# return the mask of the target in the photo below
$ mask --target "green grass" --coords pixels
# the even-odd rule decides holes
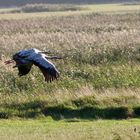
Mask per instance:
[[[28,94],[39,93],[43,92],[48,94],[52,94],[50,93],[53,92],[57,94],[58,89],[62,90],[65,89],[71,90],[80,89],[81,85],[83,87],[87,85],[91,86],[96,89],[109,88],[120,88],[124,87],[129,88],[134,88],[132,87],[138,88],[140,85],[140,76],[139,65],[135,64],[130,64],[132,65],[126,64],[119,64],[111,65],[109,64],[101,66],[94,66],[79,64],[81,65],[76,66],[77,67],[73,66],[71,70],[67,65],[64,70],[63,68],[61,71],[61,76],[59,80],[52,83],[45,84],[47,83],[44,82],[43,75],[39,73],[41,72],[40,71],[34,68],[30,74],[26,76],[22,77],[18,77],[17,75],[17,71],[11,73],[11,71],[6,70],[3,75],[3,70],[0,71],[1,75],[1,79],[0,80],[1,84],[0,88],[0,92],[4,94],[14,94],[22,92]],[[36,75],[38,75],[37,79]]]
[[[31,120],[0,120],[0,138],[4,140],[28,140],[32,139],[37,140],[45,140],[43,139],[52,140],[66,140],[64,139],[73,140],[98,140],[96,139],[105,140],[109,140],[107,139],[116,140],[130,140],[128,139],[134,140],[138,140],[140,137],[140,133],[139,135],[140,129],[140,120],[136,119],[124,120],[118,121],[112,120],[108,120],[88,121],[83,121],[75,119],[71,120],[56,121],[52,121],[51,118],[47,118],[49,119]]]
[[[69,92],[71,91],[60,91],[53,94],[54,93],[47,94],[42,95],[41,93],[35,94],[26,94],[6,95],[1,96],[2,99],[0,105],[0,118],[6,119],[15,117],[24,118],[36,118],[40,116],[50,116],[55,120],[60,120],[64,118],[71,118],[92,119],[96,119],[100,118],[105,119],[119,119],[132,118],[136,118],[140,117],[140,108],[139,103],[140,105],[139,97],[140,96],[136,94],[140,91],[139,90],[121,89],[100,90],[96,90],[96,91],[91,88],[91,90],[88,86],[84,88],[79,90],[79,92],[71,93]]]

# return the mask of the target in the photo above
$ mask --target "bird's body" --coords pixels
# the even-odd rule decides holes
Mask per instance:
[[[19,76],[21,76],[25,75],[29,73],[33,65],[33,64],[39,67],[45,78],[45,81],[50,82],[58,78],[59,77],[59,73],[55,66],[56,65],[54,65],[49,61],[46,59],[53,58],[46,55],[42,52],[37,49],[29,49],[27,50],[22,50],[18,52],[13,55],[13,59],[16,63],[17,64],[13,67],[18,67],[19,72]]]

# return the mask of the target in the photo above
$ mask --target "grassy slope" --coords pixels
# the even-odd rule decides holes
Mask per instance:
[[[45,18],[44,14],[40,14],[40,18],[33,18],[25,19],[22,15],[28,18],[28,14],[19,14],[21,18],[17,18],[17,14],[11,14],[14,20],[0,20],[0,32],[1,36],[0,40],[1,44],[1,52],[3,52],[5,56],[0,63],[1,67],[0,72],[0,101],[1,109],[0,118],[6,118],[14,116],[23,117],[35,117],[39,115],[50,115],[57,119],[62,117],[80,117],[82,111],[87,111],[85,109],[89,109],[88,116],[95,118],[101,117],[108,118],[108,113],[104,113],[106,109],[110,114],[112,110],[108,110],[108,107],[114,107],[116,111],[120,106],[123,115],[118,116],[118,118],[133,117],[139,116],[139,104],[139,88],[140,82],[139,59],[139,49],[140,45],[139,32],[139,14],[134,12],[130,14],[113,14],[109,15],[101,14],[94,14],[94,13],[86,15],[81,14],[73,16],[72,15],[66,16],[61,16],[57,13],[60,16],[55,17]],[[13,53],[22,48],[32,48],[36,47],[40,49],[49,49],[54,51],[60,55],[68,56],[68,59],[55,62],[61,72],[61,77],[59,81],[49,84],[44,83],[42,75],[35,67],[28,76],[21,78],[17,77],[17,71],[12,69],[12,67],[7,67],[2,63]],[[96,111],[96,115],[90,114],[91,109]],[[65,114],[70,114],[74,112],[73,116]],[[113,5],[109,5],[111,10],[112,6]],[[75,113],[76,109],[79,114]],[[114,118],[115,114],[113,114],[112,118]],[[48,114],[47,110],[51,111]],[[61,113],[57,112],[58,109]],[[4,15],[7,18],[11,18]],[[63,112],[64,109],[67,112]]]
[[[32,139],[37,140],[45,140],[43,139],[52,140],[66,140],[64,139],[73,140],[98,140],[96,139],[106,140],[110,139],[117,140],[130,140],[128,139],[134,140],[138,140],[140,136],[139,131],[140,133],[140,120],[126,120],[120,121],[108,120],[104,121],[100,120],[96,121],[85,121],[75,120],[75,122],[67,122],[63,121],[55,122],[57,121],[52,121],[49,119],[44,119],[40,120],[1,120],[0,123],[0,138],[4,140],[28,140]]]

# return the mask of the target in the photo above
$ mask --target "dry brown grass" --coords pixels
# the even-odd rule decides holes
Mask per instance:
[[[1,69],[0,70],[0,83],[1,103],[5,102],[9,103],[17,101],[18,102],[27,102],[33,100],[46,100],[48,103],[53,102],[60,103],[64,101],[75,99],[86,96],[95,96],[97,100],[103,101],[103,104],[109,105],[109,102],[105,103],[109,97],[111,98],[110,102],[112,102],[113,98],[120,98],[128,92],[128,96],[134,96],[134,100],[139,104],[139,95],[134,95],[138,92],[132,90],[131,88],[137,88],[139,85],[139,65],[132,62],[137,63],[137,57],[139,57],[140,37],[139,33],[140,31],[139,24],[140,26],[140,15],[135,13],[132,14],[111,15],[97,14],[81,15],[75,16],[46,18],[10,20],[0,20],[0,54],[4,54],[4,58],[0,62]],[[55,63],[59,68],[62,74],[61,75],[60,81],[51,84],[47,84],[41,80],[43,80],[42,75],[34,68],[30,75],[26,77],[20,78],[17,77],[17,71],[13,70],[12,66],[8,67],[3,64],[4,60],[8,59],[12,54],[19,50],[25,48],[37,48],[43,50],[49,50],[63,56],[68,56],[67,60],[63,60]],[[105,90],[100,91],[104,94],[99,94],[99,90],[101,88]],[[131,87],[127,90],[123,89],[123,87]],[[112,65],[113,62],[122,64]],[[121,86],[120,91],[115,89]],[[110,87],[111,90],[105,89]],[[109,64],[109,67],[104,65]],[[95,90],[96,86],[98,90]],[[124,61],[123,63],[119,61]]]
[[[140,43],[139,34],[139,14],[117,15],[99,15],[94,14],[86,16],[63,17],[46,19],[44,18],[37,19],[17,20],[0,20],[0,32],[1,36],[0,41],[1,50],[5,52],[5,56],[7,52],[11,53],[22,48],[29,48],[36,47],[42,49],[46,49],[62,51],[76,49],[80,50],[82,49],[90,52],[92,48],[97,49],[96,53],[106,46],[110,46],[112,48],[116,47],[120,47],[135,48]]]

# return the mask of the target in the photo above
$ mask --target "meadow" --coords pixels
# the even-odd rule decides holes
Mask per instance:
[[[89,121],[85,120],[83,121],[79,120],[75,120],[75,122],[60,121],[58,122],[54,121],[49,118],[45,119],[33,120],[0,120],[0,138],[3,140],[28,140],[32,139],[37,140],[66,140],[64,139],[73,140],[95,140],[99,139],[104,140],[139,140],[140,136],[139,131],[140,133],[140,121],[139,119],[125,120],[116,120],[118,121],[110,120],[100,120],[94,121],[96,120]]]
[[[139,132],[135,133],[134,128],[136,125],[139,129],[139,119],[134,119],[118,121],[113,120],[109,121],[99,120],[100,119],[117,119],[140,118],[140,87],[140,38],[140,10],[139,5],[130,5],[110,4],[108,5],[86,5],[86,10],[51,12],[29,13],[9,13],[10,9],[8,9],[8,13],[1,13],[0,16],[0,118],[10,120],[0,120],[0,132],[4,134],[7,133],[11,134],[11,139],[25,139],[32,138],[35,132],[39,131],[36,138],[45,139],[65,139],[67,136],[70,140],[76,129],[78,133],[76,139],[97,139],[99,132],[102,139],[124,139],[139,139]],[[4,61],[8,59],[17,51],[26,48],[37,48],[41,50],[49,50],[52,54],[64,57],[66,59],[53,61],[61,74],[59,80],[51,83],[46,83],[40,71],[35,66],[27,76],[22,77],[18,77],[18,71],[10,66],[5,66]],[[51,121],[47,119],[43,121],[47,117],[53,118]],[[60,128],[65,134],[60,135]],[[3,139],[8,139],[3,134]],[[117,131],[125,132],[121,134]],[[26,125],[31,126],[27,129]],[[20,132],[16,135],[15,131]],[[126,131],[133,132],[128,134]],[[111,6],[117,7],[116,9]],[[97,129],[93,132],[96,127]]]

